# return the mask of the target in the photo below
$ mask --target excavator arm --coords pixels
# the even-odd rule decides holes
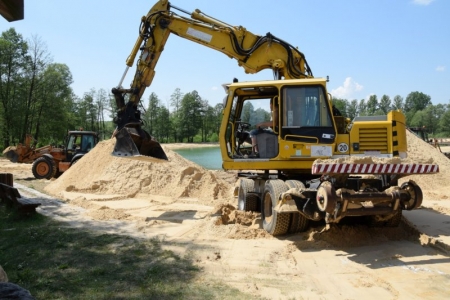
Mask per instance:
[[[169,36],[173,34],[223,53],[229,57],[237,60],[239,66],[243,67],[246,73],[253,74],[265,69],[273,69],[275,79],[313,78],[313,76],[304,56],[298,49],[269,33],[264,36],[255,35],[241,26],[233,26],[209,16],[203,13],[198,9],[191,13],[171,5],[168,0],[159,0],[150,10],[147,15],[142,17],[138,38],[126,62],[127,66],[118,86],[112,89],[118,109],[116,120],[118,131],[125,127],[132,128],[135,136],[133,140],[135,144],[150,137],[140,128],[140,113],[137,107],[147,87],[150,86],[155,75],[155,68]],[[123,88],[122,84],[128,70],[132,66],[139,51],[140,51],[133,80],[129,88]],[[125,146],[120,148],[132,146],[128,140]],[[144,153],[139,150],[140,154],[152,156],[152,154]],[[122,151],[118,151],[119,156],[125,155]],[[180,12],[186,16],[178,14],[174,10]]]

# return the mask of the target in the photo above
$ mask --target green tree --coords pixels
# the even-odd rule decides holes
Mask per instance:
[[[404,108],[406,112],[414,111],[415,112],[420,110],[424,110],[428,105],[432,104],[431,102],[431,98],[430,96],[420,92],[415,91],[417,92],[412,92],[408,94],[405,100]]]
[[[220,130],[221,123],[223,114],[223,104],[219,103],[220,104],[216,104],[213,108],[214,121],[213,128],[213,132],[217,133],[218,134]]]
[[[399,96],[401,95],[397,95],[394,97],[392,109],[397,110],[405,111],[404,110],[403,97]]]
[[[443,135],[444,136],[450,136],[450,109],[447,109],[442,115],[439,120],[438,123],[438,125],[440,129],[440,131]]]
[[[179,111],[183,97],[184,96],[180,89],[181,88],[176,88],[174,92],[170,97],[170,105],[175,108],[174,109],[175,113],[176,113]]]
[[[97,117],[98,113],[97,111],[97,107],[95,103],[96,90],[92,88],[89,92],[85,92],[83,96],[78,103],[77,108],[78,108],[76,112],[78,114],[79,126],[85,130],[97,130],[96,126]]]
[[[386,95],[383,95],[380,100],[379,107],[382,113],[386,115],[388,112],[392,110],[391,101],[390,97]]]
[[[182,125],[181,132],[181,141],[185,139],[189,142],[193,142],[194,135],[197,135],[202,124],[202,120],[201,116],[202,112],[202,102],[198,92],[194,90],[193,92],[185,94],[181,102],[180,113],[180,120]]]
[[[408,122],[409,127],[424,127],[427,122],[426,114],[424,110],[419,110],[421,111],[416,111],[414,115],[412,117],[409,123]]]
[[[3,141],[3,147],[6,147],[18,140],[13,140],[13,136],[20,137],[20,120],[16,117],[21,115],[21,107],[26,94],[24,87],[25,81],[25,72],[26,66],[30,59],[28,55],[28,45],[21,35],[16,32],[14,28],[1,33],[0,42],[0,100],[2,108],[1,113],[1,118],[2,122],[0,130],[1,137]]]
[[[73,121],[71,110],[67,110],[67,107],[70,107],[73,100],[72,95],[72,90],[70,86],[72,82],[72,75],[67,65],[54,63],[47,66],[44,72],[42,82],[35,95],[40,99],[36,103],[34,117],[35,135],[45,143],[49,140],[60,142],[66,134],[66,130],[74,128],[68,127],[76,125],[69,122],[71,120]]]
[[[243,107],[241,115],[241,120],[242,122],[251,123],[251,118],[255,113],[254,107],[251,101],[246,101]]]
[[[171,117],[171,122],[173,126],[173,129],[174,141],[178,141],[181,135],[182,126],[180,114],[180,110],[182,102],[183,96],[183,94],[179,88],[176,88],[173,94],[171,95],[170,100],[170,104],[174,109],[173,113]]]
[[[170,113],[168,109],[164,106],[160,106],[158,109],[158,117],[157,121],[155,125],[155,130],[157,133],[157,139],[162,142],[169,142],[169,138],[172,126],[170,119]]]
[[[201,114],[202,120],[201,137],[201,141],[204,142],[208,142],[209,140],[208,136],[209,137],[212,133],[214,126],[214,111],[212,107],[209,104],[207,100],[202,100],[202,105]]]
[[[368,100],[367,103],[366,109],[367,115],[371,116],[376,115],[377,110],[379,109],[379,105],[377,96],[375,95],[371,95]]]
[[[347,111],[348,109],[348,105],[349,105],[347,100],[346,99],[342,99],[337,98],[333,99],[333,106],[343,115],[341,116],[347,117],[348,115]]]
[[[38,102],[44,100],[39,95],[40,88],[43,84],[45,82],[44,73],[51,60],[50,60],[46,45],[38,36],[33,36],[31,41],[28,43],[29,47],[29,62],[26,66],[25,71],[25,80],[26,96],[23,100],[23,105],[21,108],[22,114],[20,115],[22,128],[20,136],[23,141],[25,138],[26,134],[33,132],[32,121],[33,114],[35,113],[34,108]],[[35,138],[38,138],[39,132],[35,132]]]
[[[358,115],[361,116],[366,116],[368,115],[367,110],[367,105],[365,100],[363,99],[361,99],[358,105]]]
[[[152,92],[149,97],[149,104],[147,110],[143,115],[143,119],[145,123],[145,127],[150,135],[155,135],[154,128],[157,122],[158,116],[158,109],[160,105],[160,101],[157,95],[153,92]]]
[[[348,106],[347,111],[347,117],[351,119],[352,121],[358,114],[358,102],[355,98],[354,100],[352,100]]]
[[[250,120],[250,124],[255,125],[259,123],[269,121],[271,118],[271,113],[266,110],[262,108],[257,108],[252,115],[251,119]]]

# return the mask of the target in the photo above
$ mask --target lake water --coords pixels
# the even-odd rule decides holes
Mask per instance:
[[[206,147],[196,148],[176,149],[172,150],[179,154],[185,158],[207,169],[212,170],[222,170],[222,159],[219,146],[215,147]]]

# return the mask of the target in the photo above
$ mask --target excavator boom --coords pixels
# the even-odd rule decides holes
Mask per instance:
[[[236,60],[239,66],[243,67],[246,73],[253,74],[265,69],[273,69],[275,79],[313,78],[312,72],[307,63],[304,54],[288,43],[269,33],[264,36],[256,35],[248,31],[242,26],[233,26],[209,16],[203,13],[198,9],[191,13],[171,5],[167,0],[159,0],[150,10],[147,15],[142,17],[138,37],[131,52],[126,61],[126,69],[117,87],[113,88],[112,92],[115,96],[118,113],[115,120],[117,124],[117,132],[124,129],[120,135],[114,151],[114,155],[124,157],[132,157],[138,155],[150,156],[162,159],[167,159],[158,143],[142,130],[140,115],[137,107],[146,89],[150,86],[155,75],[155,68],[168,38],[172,34],[218,51]],[[132,66],[140,50],[140,54],[137,62],[135,75],[129,88],[123,88],[122,84],[128,70]],[[130,147],[134,143],[136,147]],[[128,102],[124,101],[127,96]],[[179,15],[176,11],[184,15]],[[141,148],[141,144],[146,146]]]

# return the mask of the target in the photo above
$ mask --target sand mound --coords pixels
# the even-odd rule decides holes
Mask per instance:
[[[415,162],[421,163],[425,162],[439,165],[439,173],[430,175],[412,175],[401,179],[400,183],[410,179],[415,181],[421,188],[424,193],[424,198],[432,198],[438,201],[440,197],[435,198],[438,194],[447,194],[441,192],[449,186],[450,186],[450,160],[436,148],[419,138],[411,132],[407,131],[408,153],[408,160]]]
[[[110,139],[101,142],[59,178],[47,186],[45,190],[52,195],[61,196],[61,192],[76,192],[103,195],[122,195],[127,198],[134,198],[138,193],[147,194],[155,194],[177,198],[188,197],[211,200],[224,198],[230,195],[229,183],[216,176],[214,171],[209,171],[185,159],[169,149],[164,149],[169,159],[169,162],[152,162],[113,157],[111,154],[116,140]]]

